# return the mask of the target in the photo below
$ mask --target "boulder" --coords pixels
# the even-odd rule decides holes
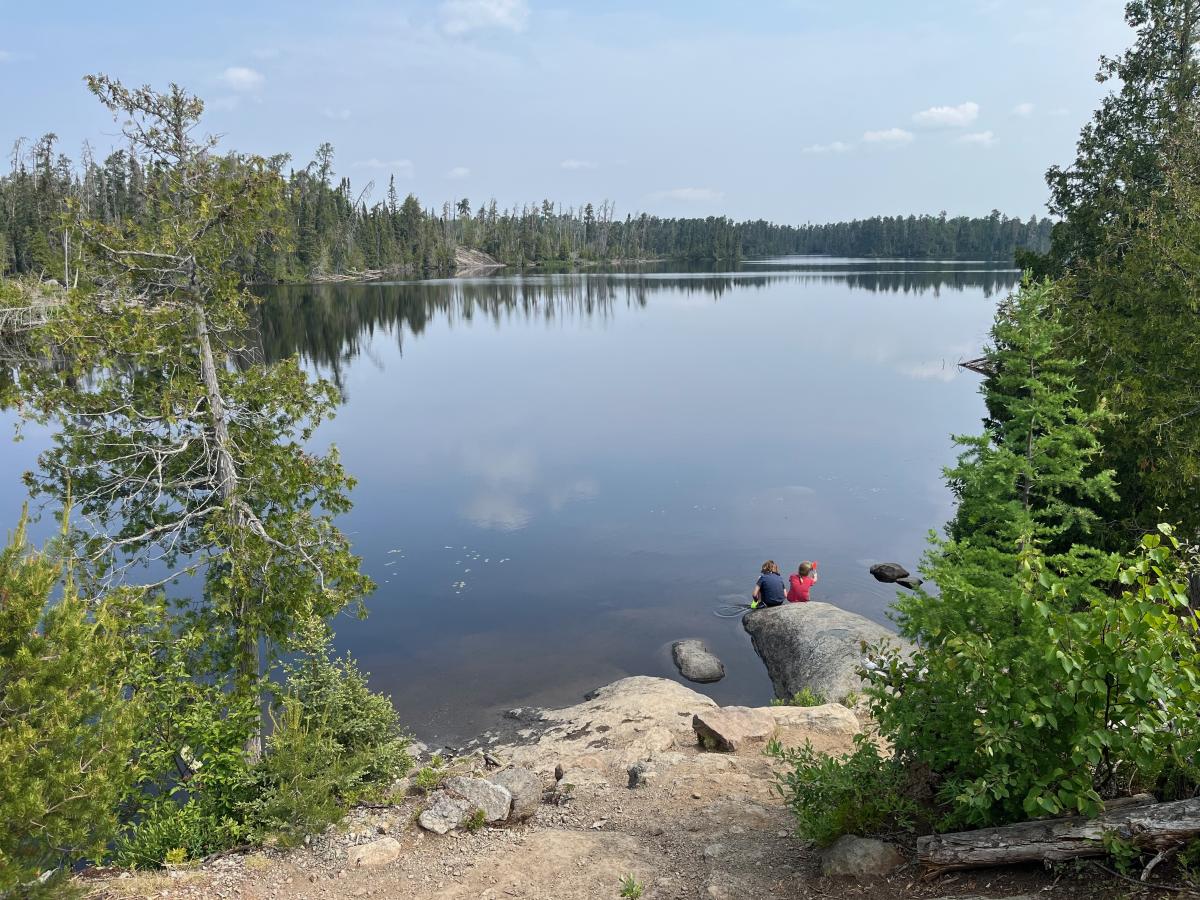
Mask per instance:
[[[821,872],[828,877],[857,877],[886,875],[903,865],[907,860],[895,845],[887,842],[848,835],[843,835],[821,853]]]
[[[655,778],[657,773],[654,771],[650,763],[643,761],[630,766],[627,771],[628,777],[627,785],[629,789],[634,789],[648,785],[651,780]]]
[[[397,859],[401,853],[401,844],[393,837],[384,837],[369,843],[350,847],[348,851],[348,862],[351,867],[368,867],[384,865]]]
[[[533,816],[542,802],[543,788],[541,781],[528,769],[521,767],[509,767],[489,777],[490,782],[509,791],[511,798],[511,810],[508,817],[510,821],[522,821]]]
[[[473,812],[473,806],[468,800],[452,796],[440,790],[433,795],[430,805],[418,816],[418,824],[426,830],[443,835],[458,827]]]
[[[755,650],[763,661],[779,698],[789,698],[799,691],[806,688],[832,702],[842,701],[848,693],[861,691],[862,683],[856,671],[863,660],[863,644],[874,644],[889,640],[907,652],[911,646],[877,623],[827,603],[814,601],[803,604],[788,604],[778,607],[748,612],[743,619],[743,626],[750,635]]]
[[[493,824],[507,820],[512,807],[513,796],[507,787],[479,778],[457,776],[444,780],[443,787],[448,793],[466,800],[470,805],[470,813],[482,809],[486,823]]]
[[[904,567],[896,563],[880,563],[871,566],[869,572],[878,581],[886,583],[893,583],[903,578],[907,578],[911,575]]]
[[[923,579],[917,576],[909,576],[896,579],[895,583],[910,590],[914,590],[924,583]]]
[[[764,708],[774,719],[779,728],[831,734],[853,735],[859,733],[861,726],[855,713],[841,704],[833,703],[810,707],[784,706]]]
[[[716,657],[702,641],[697,639],[676,641],[672,646],[672,655],[676,666],[684,678],[697,683],[710,683],[720,681],[725,676],[725,668],[720,659]]]
[[[776,725],[774,717],[764,709],[731,706],[713,709],[694,714],[692,724],[700,743],[708,749],[726,752],[735,752],[751,744],[767,742],[775,733]]]

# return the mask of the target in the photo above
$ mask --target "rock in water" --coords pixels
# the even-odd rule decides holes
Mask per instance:
[[[401,845],[397,840],[391,837],[385,837],[369,843],[351,847],[348,851],[348,860],[350,865],[354,867],[366,867],[384,865],[393,861],[399,857],[401,852]]]
[[[869,645],[889,640],[908,653],[912,646],[875,622],[827,603],[814,601],[753,611],[743,617],[743,626],[750,635],[755,650],[763,661],[779,698],[788,698],[805,688],[824,697],[828,702],[840,702],[848,693],[861,691],[862,683],[856,671],[863,660],[863,642]]]
[[[890,873],[905,863],[905,858],[895,845],[879,840],[862,838],[850,835],[843,835],[821,853],[821,873],[828,877],[857,877],[883,875]]]
[[[904,567],[896,563],[880,563],[870,567],[870,574],[878,581],[886,583],[893,583],[903,578],[907,578],[911,575]]]
[[[443,835],[454,829],[469,816],[473,808],[469,801],[451,796],[445,792],[439,791],[433,795],[432,802],[418,817],[418,824],[426,830]]]
[[[914,590],[925,582],[919,577],[910,575],[896,579],[895,583],[910,590]]]
[[[543,789],[541,781],[528,769],[521,767],[510,767],[493,775],[488,779],[494,784],[508,790],[513,798],[509,817],[509,821],[522,821],[534,815],[542,801]]]
[[[735,752],[749,744],[766,742],[775,734],[776,724],[774,717],[767,710],[744,707],[723,707],[696,713],[693,717],[693,727],[700,742],[708,749],[726,752]]]
[[[672,653],[675,664],[684,678],[697,683],[711,683],[721,680],[725,674],[723,663],[709,650],[702,640],[695,639],[676,641],[672,646]]]
[[[446,779],[442,787],[451,794],[462,798],[470,804],[470,811],[482,810],[488,825],[507,820],[512,806],[512,795],[508,788],[483,779],[458,776]]]

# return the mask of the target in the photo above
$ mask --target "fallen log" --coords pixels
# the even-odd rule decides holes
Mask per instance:
[[[1073,817],[1026,822],[1007,826],[920,837],[917,843],[917,859],[934,872],[1035,862],[1056,861],[1105,855],[1104,834],[1110,833],[1142,851],[1161,851],[1200,837],[1200,798],[1164,803],[1134,803],[1108,809],[1096,818]]]

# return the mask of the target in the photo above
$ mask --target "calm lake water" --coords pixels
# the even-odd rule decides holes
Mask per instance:
[[[885,559],[915,566],[930,528],[939,528],[952,509],[939,472],[955,455],[948,435],[978,430],[983,409],[976,378],[955,363],[979,354],[997,301],[1013,284],[1017,273],[980,264],[795,258],[749,263],[732,272],[639,272],[497,277],[397,284],[270,288],[261,315],[262,350],[269,360],[298,352],[307,366],[341,385],[346,402],[317,438],[335,444],[357,482],[354,511],[342,522],[377,586],[366,622],[347,617],[335,623],[338,645],[357,656],[375,687],[391,694],[406,723],[424,739],[454,741],[492,726],[507,707],[569,704],[600,684],[632,673],[678,677],[668,655],[672,640],[702,637],[727,665],[725,681],[698,688],[724,703],[766,703],[771,686],[738,621],[715,618],[714,607],[747,596],[764,558],[773,558],[788,572],[802,559],[819,559],[821,579],[812,595],[882,621],[895,591],[870,579],[867,565]],[[1,499],[14,511],[24,494],[17,478],[44,444],[45,434],[31,429],[25,442],[6,446]]]

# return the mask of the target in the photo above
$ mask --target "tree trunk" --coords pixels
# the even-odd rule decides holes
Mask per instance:
[[[1127,805],[1107,811],[1094,819],[1076,817],[1036,821],[966,832],[920,837],[917,846],[918,860],[935,871],[940,871],[1100,856],[1105,855],[1104,835],[1109,832],[1143,851],[1160,851],[1200,837],[1200,797],[1187,800],[1159,804]]]
[[[220,389],[205,312],[198,303],[194,307],[196,334],[199,346],[202,378],[204,384],[215,455],[218,493],[224,503],[236,503],[238,477],[232,453],[224,402]],[[238,641],[239,675],[249,683],[258,681],[261,665],[258,635],[248,624],[244,598],[238,612]],[[263,716],[261,704],[257,702],[259,726],[245,744],[245,751],[251,762],[261,758],[262,746]],[[235,528],[244,526],[240,510],[235,506],[233,510]]]

